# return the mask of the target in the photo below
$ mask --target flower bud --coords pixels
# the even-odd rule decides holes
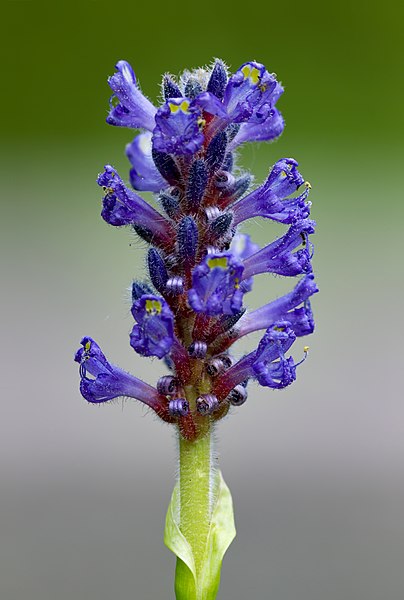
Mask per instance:
[[[196,399],[197,411],[202,415],[209,415],[213,413],[219,406],[219,402],[216,396],[212,394],[204,394]]]

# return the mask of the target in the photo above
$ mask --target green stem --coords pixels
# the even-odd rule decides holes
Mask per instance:
[[[179,445],[180,465],[179,481],[180,485],[180,529],[190,545],[195,559],[195,566],[197,574],[201,571],[210,524],[211,512],[211,480],[212,476],[211,453],[211,432],[209,429],[204,436],[193,441],[188,441],[180,437]]]

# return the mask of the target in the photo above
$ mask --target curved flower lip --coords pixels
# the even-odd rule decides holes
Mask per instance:
[[[238,132],[228,146],[228,151],[232,151],[240,145],[246,142],[265,142],[273,141],[281,135],[285,127],[285,123],[282,114],[277,109],[273,108],[263,122],[257,123],[242,123]]]
[[[171,98],[161,107],[158,110],[155,118],[156,126],[153,131],[153,148],[159,152],[180,155],[188,155],[196,153],[204,142],[204,136],[201,130],[203,125],[201,110],[190,98]]]
[[[285,276],[292,276],[312,272],[311,257],[311,246],[308,240],[309,234],[314,234],[316,222],[308,219],[303,219],[291,225],[285,235],[244,260],[244,267],[243,278],[247,278],[257,274],[268,272]],[[302,243],[303,248],[294,252]]]
[[[143,128],[152,131],[155,125],[155,119],[156,109],[152,103],[139,90],[134,72],[129,63],[121,59],[116,65],[117,72],[108,79],[109,84],[114,93],[111,101],[115,96],[119,102],[115,107],[111,102],[111,110],[107,118],[107,123],[112,125],[135,128]]]
[[[130,337],[130,344],[138,353],[144,356],[156,356],[161,359],[169,353],[172,347],[174,340],[174,317],[168,305],[163,298],[149,294],[145,294],[132,305],[132,314],[138,324],[134,325]]]
[[[314,331],[314,322],[309,301],[310,297],[319,291],[315,281],[314,275],[311,273],[302,278],[291,292],[251,312],[244,314],[236,325],[234,336],[238,339],[252,332],[267,328],[273,325],[277,320],[284,320],[290,322],[297,336],[305,335]],[[303,311],[299,307],[303,302]]]
[[[249,378],[256,377],[261,385],[272,387],[284,387],[293,381],[290,375],[293,370],[293,362],[288,360],[289,372],[286,365],[283,369],[284,355],[296,339],[296,335],[290,326],[290,321],[278,320],[269,327],[260,342],[256,350],[245,356],[216,379],[213,388],[213,393],[221,400],[225,399],[232,388]],[[281,364],[274,362],[279,360]]]
[[[234,122],[254,122],[259,123],[264,121],[280,96],[283,92],[283,88],[277,81],[274,75],[270,75],[263,64],[251,61],[243,64],[233,76],[229,80],[224,95],[224,104],[226,108],[229,119]]]
[[[218,253],[208,254],[200,264],[194,268],[192,275],[192,287],[189,291],[188,296],[188,300],[191,307],[195,312],[200,312],[212,316],[222,314],[236,314],[242,309],[242,301],[244,292],[240,286],[243,269],[242,262],[230,252]]]
[[[130,181],[135,190],[144,191],[158,192],[166,188],[170,185],[161,175],[156,167],[152,157],[152,146],[151,142],[152,134],[149,132],[145,132],[136,136],[132,142],[126,146],[126,154],[132,166],[130,173]]]
[[[289,158],[277,161],[264,184],[246,196],[234,203],[231,207],[234,214],[234,225],[251,218],[259,216],[283,223],[290,224],[309,216],[311,203],[307,199],[311,187],[307,184],[303,192],[295,197],[291,196],[303,184],[304,180],[297,168],[298,164],[294,159]]]
[[[290,322],[286,321],[278,321],[268,328],[259,345],[252,366],[253,371],[259,383],[264,386],[276,389],[281,389],[291,384],[296,378],[296,371],[293,358],[286,359],[285,355],[296,339],[296,334],[290,326]]]
[[[160,417],[169,422],[173,421],[168,409],[168,404],[166,398],[158,393],[157,389],[124,371],[115,365],[110,364],[96,342],[90,337],[86,336],[81,341],[81,346],[75,354],[75,361],[80,364],[80,390],[84,398],[91,403],[103,403],[119,397],[130,397],[139,400],[154,410]]]
[[[114,226],[131,225],[138,225],[149,230],[154,239],[154,243],[172,248],[173,242],[174,230],[172,226],[166,218],[153,208],[142,198],[131,190],[126,187],[116,170],[110,165],[106,165],[103,172],[98,176],[97,183],[104,188],[105,194],[103,202],[103,209],[101,214],[105,221]]]

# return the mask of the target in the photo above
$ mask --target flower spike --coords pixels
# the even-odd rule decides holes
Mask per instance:
[[[139,356],[159,359],[167,374],[158,375],[156,388],[110,363],[94,340],[85,336],[75,358],[80,366],[80,392],[89,403],[104,403],[119,397],[133,397],[144,403],[164,421],[173,425],[179,438],[179,480],[167,515],[165,542],[180,558],[175,578],[177,599],[216,598],[223,555],[235,534],[230,493],[212,459],[212,432],[216,423],[247,401],[247,385],[255,383],[277,391],[294,383],[298,369],[306,358],[308,346],[298,363],[290,354],[297,338],[311,334],[315,327],[311,300],[318,290],[313,273],[313,236],[316,224],[310,217],[309,185],[304,179],[294,158],[277,159],[263,184],[252,188],[253,176],[239,166],[238,149],[247,142],[273,142],[283,131],[285,124],[277,103],[284,91],[276,76],[258,61],[248,61],[231,74],[222,60],[216,58],[210,67],[184,71],[178,78],[166,73],[162,80],[160,106],[156,106],[142,94],[130,63],[120,60],[108,82],[113,92],[107,122],[112,125],[142,130],[127,140],[126,153],[129,163],[130,190],[112,166],[107,164],[96,182],[103,188],[102,218],[115,227],[128,226],[147,246],[145,263],[149,280],[134,279],[131,286],[133,324],[129,337],[130,345]],[[275,299],[265,297],[260,307],[249,311],[246,294],[252,290],[256,276],[263,274],[294,278],[291,291]],[[268,232],[267,240],[261,248],[238,226],[258,216],[287,226],[277,239]],[[233,345],[248,334],[258,331],[263,334],[258,345],[238,360]],[[137,191],[155,194],[145,199]]]

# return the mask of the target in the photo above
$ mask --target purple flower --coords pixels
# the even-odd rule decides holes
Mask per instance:
[[[201,115],[201,109],[197,106],[188,98],[171,98],[157,111],[156,118],[156,126],[153,132],[153,147],[156,151],[166,153],[180,155],[185,155],[194,154],[202,146],[204,139],[203,134],[201,130],[204,122]]]
[[[104,188],[105,195],[103,201],[103,209],[101,214],[105,221],[110,224],[116,226],[129,225],[138,225],[148,230],[157,244],[172,246],[173,229],[170,223],[144,200],[131,190],[126,187],[115,169],[110,165],[104,166],[104,172],[99,175],[97,183]]]
[[[241,144],[247,142],[273,141],[282,134],[285,125],[284,120],[281,114],[277,109],[273,108],[269,113],[266,119],[262,122],[257,123],[253,122],[242,123],[237,133],[229,144],[227,149],[231,151]]]
[[[304,219],[309,216],[311,203],[306,200],[311,186],[307,184],[302,194],[295,197],[290,197],[305,181],[297,169],[298,163],[293,159],[281,159],[274,166],[268,178],[264,184],[231,206],[234,213],[234,224],[238,224],[243,221],[258,216],[268,218],[288,225],[299,219]]]
[[[253,176],[241,170],[235,156],[242,143],[275,140],[284,130],[284,120],[276,105],[284,89],[275,77],[259,62],[245,62],[230,78],[224,62],[217,58],[210,69],[185,70],[178,79],[168,74],[162,78],[162,106],[156,108],[140,91],[134,72],[126,61],[118,61],[116,73],[108,80],[113,92],[113,103],[107,121],[114,125],[143,129],[125,149],[131,165],[130,178],[134,190],[157,193],[158,210],[126,186],[113,167],[108,164],[97,180],[104,190],[102,217],[113,226],[129,225],[147,246],[147,282],[135,280],[132,285],[132,313],[136,322],[130,334],[130,344],[141,356],[162,358],[171,373],[162,379],[176,382],[175,388],[158,386],[157,390],[108,363],[95,342],[86,337],[76,359],[80,364],[82,394],[91,402],[101,402],[124,394],[139,398],[153,408],[165,419],[176,423],[181,436],[191,441],[205,432],[210,420],[218,420],[226,415],[230,405],[241,406],[247,398],[246,383],[255,378],[263,386],[280,389],[295,381],[297,364],[286,354],[296,338],[314,332],[314,319],[309,298],[318,291],[312,271],[314,221],[310,220],[309,183],[305,183],[294,158],[277,160],[263,184],[249,192]],[[244,294],[252,289],[253,276],[268,272],[285,277],[303,276],[291,292],[250,312],[243,306]],[[288,225],[279,238],[261,248],[238,230],[238,224],[257,216]],[[232,345],[244,336],[259,329],[266,332],[257,348],[236,362],[228,354]]]
[[[311,259],[312,255],[310,242],[308,240],[308,235],[314,233],[315,222],[308,219],[304,219],[291,225],[286,234],[271,244],[244,260],[244,268],[243,277],[247,278],[260,273],[268,272],[286,276],[294,276],[312,271]],[[294,250],[303,244],[303,248],[296,251]]]
[[[118,72],[109,78],[108,82],[114,93],[111,99],[111,109],[107,119],[107,123],[113,125],[134,128],[143,128],[152,131],[155,125],[154,117],[156,113],[156,109],[153,105],[142,93],[138,88],[135,75],[132,68],[128,62],[121,60],[115,65]],[[114,106],[112,102],[116,98],[119,103]]]
[[[82,346],[76,353],[74,360],[80,364],[80,392],[89,403],[103,403],[118,397],[131,397],[139,400],[154,410],[165,420],[171,421],[166,400],[154,387],[127,373],[118,367],[109,363],[96,342],[91,337],[84,337],[81,342]]]
[[[309,298],[319,291],[314,279],[314,274],[308,274],[300,280],[292,291],[285,295],[257,309],[242,316],[237,325],[235,336],[238,339],[254,331],[269,328],[276,320],[284,320],[289,321],[297,336],[306,335],[314,331],[314,323]],[[297,307],[303,303],[303,307],[297,308]]]
[[[231,77],[227,85],[224,96],[224,104],[227,110],[228,117],[232,122],[239,123],[245,122],[252,123],[263,123],[270,115],[271,111],[279,97],[283,92],[283,88],[277,81],[274,75],[269,74],[264,65],[254,62],[249,62],[242,65],[238,71]]]
[[[286,321],[279,321],[269,328],[260,342],[252,366],[253,371],[259,383],[264,386],[276,389],[281,389],[291,384],[296,378],[296,368],[292,357],[286,360],[285,355],[296,339],[296,335],[290,327],[290,323]]]
[[[289,322],[281,320],[275,322],[267,330],[256,350],[246,355],[216,379],[213,388],[213,393],[221,400],[225,399],[232,389],[250,378],[256,378],[262,386],[280,389],[292,383],[296,379],[295,365],[292,358],[286,359],[285,354],[296,339],[296,334],[291,328]]]
[[[161,359],[169,353],[174,342],[173,315],[168,305],[163,298],[148,294],[146,294],[134,303],[132,309],[132,314],[137,322],[134,326],[130,335],[130,344],[136,351],[143,356],[156,356]]]
[[[211,316],[221,314],[226,315],[238,313],[242,306],[243,292],[240,288],[240,284],[243,268],[242,262],[229,252],[224,253],[213,253],[207,255],[200,265],[194,268],[192,276],[192,287],[189,291],[188,299],[190,305],[194,311],[204,313]]]
[[[132,166],[130,173],[130,181],[135,190],[157,192],[168,187],[168,183],[161,175],[156,167],[152,157],[151,132],[145,132],[136,136],[132,142],[126,146],[126,154]]]

